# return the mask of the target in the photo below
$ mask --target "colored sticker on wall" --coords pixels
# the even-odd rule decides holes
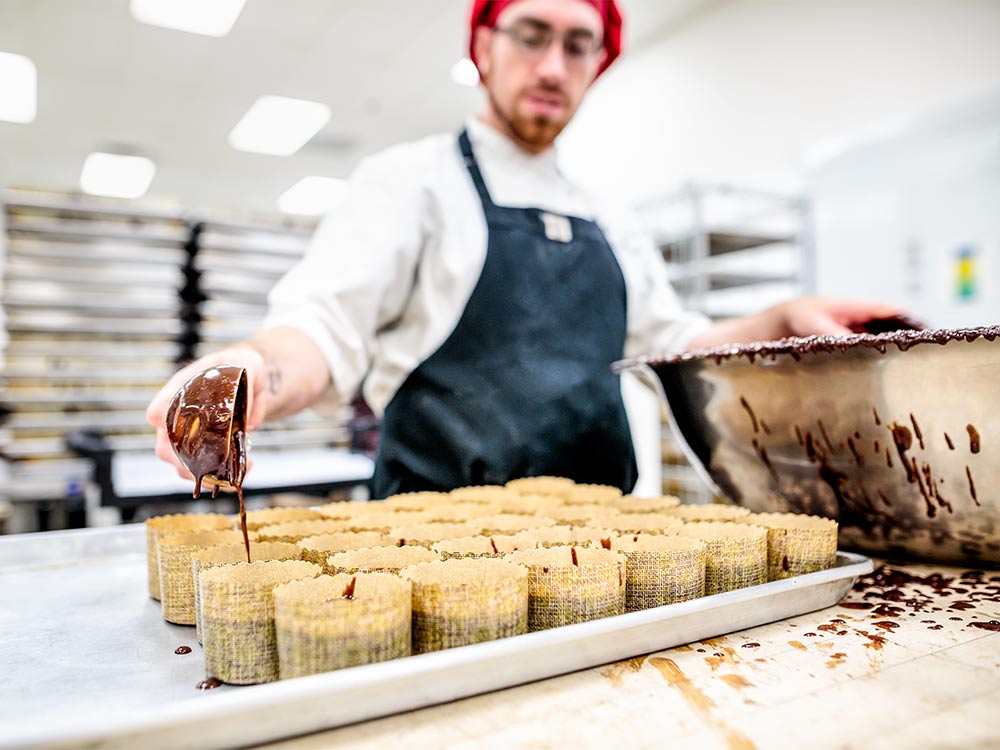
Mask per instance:
[[[977,295],[978,289],[977,262],[977,253],[973,247],[967,245],[959,248],[955,256],[956,278],[956,295],[961,300],[971,300]]]

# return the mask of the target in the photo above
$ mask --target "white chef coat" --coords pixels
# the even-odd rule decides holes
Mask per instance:
[[[362,161],[351,175],[344,200],[323,218],[302,260],[272,289],[266,326],[291,326],[304,332],[324,353],[334,385],[323,401],[326,406],[346,403],[362,383],[365,399],[379,415],[409,374],[440,347],[456,326],[483,268],[487,245],[487,230],[481,204],[458,148],[456,133],[445,133],[387,149]],[[610,200],[601,200],[572,184],[560,171],[556,147],[536,156],[525,152],[500,133],[474,118],[465,124],[489,193],[497,205],[535,208],[597,221],[621,265],[626,284],[627,326],[625,356],[676,352],[709,323],[703,316],[683,311],[667,280],[663,258],[635,214]]]

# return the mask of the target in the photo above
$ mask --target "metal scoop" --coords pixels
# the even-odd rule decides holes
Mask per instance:
[[[195,478],[194,498],[199,498],[202,481],[212,486],[212,497],[216,497],[220,488],[241,488],[247,468],[246,445],[246,426],[248,383],[246,369],[237,366],[221,365],[206,370],[194,376],[180,388],[171,401],[166,416],[167,435],[178,458]]]

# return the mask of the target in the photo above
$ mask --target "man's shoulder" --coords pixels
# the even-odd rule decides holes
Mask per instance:
[[[357,177],[361,179],[370,178],[374,179],[387,178],[408,182],[423,182],[439,171],[446,163],[458,161],[457,136],[453,133],[438,133],[412,141],[396,144],[365,157],[359,163],[355,172]]]

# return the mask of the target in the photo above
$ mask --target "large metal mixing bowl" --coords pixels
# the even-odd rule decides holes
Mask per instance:
[[[842,545],[877,553],[955,562],[1000,563],[1000,499],[992,492],[1000,480],[1000,417],[992,409],[1000,389],[1000,329],[972,329],[965,331],[905,331],[885,335],[803,339],[718,350],[709,355],[662,359],[645,358],[618,363],[617,369],[633,369],[658,389],[670,414],[675,435],[706,482],[731,501],[758,511],[793,511],[838,519]]]

